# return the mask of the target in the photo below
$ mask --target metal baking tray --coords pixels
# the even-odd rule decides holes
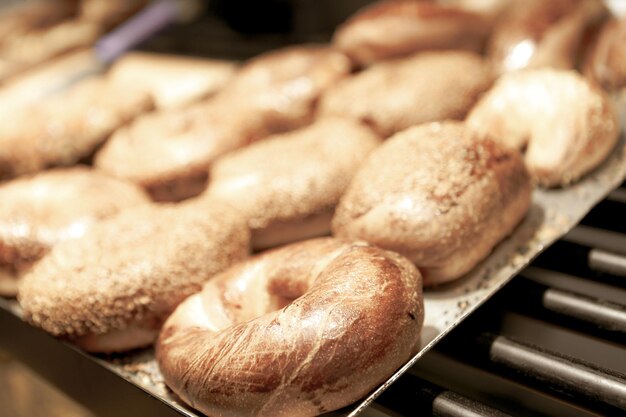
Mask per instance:
[[[508,238],[500,243],[489,257],[460,280],[424,291],[425,318],[420,351],[384,383],[357,404],[326,415],[355,417],[363,412],[374,399],[405,372],[424,354],[474,310],[484,302],[528,264],[541,252],[576,225],[591,209],[626,178],[626,135],[622,134],[618,144],[609,157],[599,168],[579,182],[564,189],[534,190],[532,206],[525,219]],[[23,322],[18,304],[13,300],[0,300],[0,346],[5,348],[73,396],[101,415],[136,415],[139,409],[141,415],[146,415],[147,410],[153,410],[149,415],[176,415],[197,416],[201,415],[183,404],[166,386],[155,362],[153,351],[149,349],[113,356],[98,356],[85,353],[65,342],[57,340]],[[122,410],[113,403],[134,403]],[[626,120],[626,110],[622,114],[623,127]],[[93,391],[99,392],[98,399],[93,398]]]

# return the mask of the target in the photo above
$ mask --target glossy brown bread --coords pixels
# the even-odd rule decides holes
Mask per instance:
[[[23,177],[0,185],[0,264],[0,268],[5,270],[5,279],[0,279],[0,295],[15,295],[17,291],[17,278],[49,251],[52,246],[61,241],[81,237],[97,222],[122,210],[149,202],[149,198],[138,186],[109,177],[86,167],[74,167],[46,171],[30,177]]]
[[[360,243],[324,238],[294,244],[257,256],[222,273],[205,285],[202,292],[187,299],[165,323],[156,347],[157,361],[168,386],[187,403],[211,417],[256,416],[289,417],[313,416],[337,409],[352,403],[382,382],[409,358],[418,341],[423,319],[423,308],[420,274],[409,261],[397,254]]]
[[[455,279],[466,273],[490,253],[496,244],[510,233],[528,211],[531,198],[531,186],[529,176],[517,151],[508,149],[491,140],[479,140],[464,124],[457,122],[445,122],[417,126],[397,134],[372,153],[356,175],[336,210],[333,220],[333,233],[338,237],[364,240],[386,249],[396,251],[413,260],[423,275],[425,285],[438,284]]]
[[[189,107],[147,115],[126,128],[118,131],[96,157],[96,165],[110,174],[141,184],[157,201],[177,201],[197,195],[206,187],[207,172],[212,162],[224,154],[247,145],[270,134],[292,129],[312,122],[319,97],[326,88],[349,73],[349,61],[343,54],[326,47],[312,45],[287,48],[262,55],[251,60],[241,69],[216,97],[195,104]]]
[[[127,210],[94,226],[85,237],[60,243],[22,279],[18,298],[23,310],[25,319],[55,336],[69,339],[87,351],[102,352],[123,351],[146,346],[153,342],[162,323],[183,299],[199,290],[204,282],[233,263],[247,257],[249,242],[249,233],[244,221],[229,207],[188,202],[180,205],[149,205]]]
[[[352,118],[370,126],[383,138],[414,125],[431,121],[450,119],[462,119],[484,91],[490,87],[494,78],[489,64],[477,54],[460,51],[422,52],[405,58],[379,63],[348,79],[341,81],[323,96],[320,106],[320,117],[335,116]]]
[[[608,96],[597,86],[593,85],[576,72],[550,69],[537,69],[508,74],[500,78],[491,90],[486,93],[472,110],[466,122],[478,135],[489,136],[507,146],[525,151],[524,160],[534,180],[541,185],[550,187],[566,185],[575,181],[596,167],[606,158],[617,142],[619,133],[619,125],[616,112]]]
[[[326,235],[330,232],[330,222],[335,207],[357,169],[370,152],[382,142],[370,129],[350,120],[327,118],[308,126],[282,135],[276,135],[220,158],[210,169],[211,182],[205,194],[206,198],[228,201],[245,215],[252,232],[252,247],[257,250],[314,237]]]
[[[523,1],[514,1],[495,26],[488,49],[488,54],[499,72],[506,72],[526,68],[549,67],[564,69],[573,69],[582,39],[589,28],[601,22],[607,15],[608,11],[601,0],[525,0]]]
[[[359,66],[366,66],[380,60],[407,55],[419,51],[437,49],[463,49],[480,51],[489,31],[488,21],[480,15],[456,7],[425,1],[380,1],[359,11],[345,23],[339,27],[334,36],[333,43],[337,48],[345,53]]]
[[[626,85],[626,15],[618,19],[614,18],[606,22],[589,51],[585,58],[583,69],[584,74],[590,79],[598,84],[608,91],[613,92],[623,89]]]

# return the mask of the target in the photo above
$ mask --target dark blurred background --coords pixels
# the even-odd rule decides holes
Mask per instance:
[[[235,59],[248,58],[264,51],[291,44],[328,41],[332,35],[334,28],[360,7],[373,1],[370,0],[204,0],[205,8],[201,16],[189,23],[173,26],[161,32],[139,47],[143,50]]]

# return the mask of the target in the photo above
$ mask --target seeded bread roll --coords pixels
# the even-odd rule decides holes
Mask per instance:
[[[3,184],[0,189],[0,269],[4,269],[4,285],[0,285],[0,294],[14,296],[17,291],[17,279],[56,244],[62,241],[81,237],[96,223],[125,209],[150,202],[148,196],[138,186],[105,175],[85,167],[63,168],[43,172],[31,177],[17,179]]]
[[[149,205],[127,210],[94,226],[85,237],[60,243],[21,280],[18,298],[24,312],[25,319],[55,336],[69,339],[87,351],[102,352],[123,351],[146,346],[152,343],[165,319],[184,298],[200,290],[202,284],[214,275],[247,255],[249,243],[249,233],[243,219],[233,213],[232,208],[213,204],[209,205],[192,202],[179,205]]]
[[[525,151],[524,160],[535,182],[548,187],[566,185],[577,180],[600,164],[608,155],[618,141],[619,125],[616,112],[608,96],[598,87],[591,84],[576,72],[548,69],[540,69],[508,74],[500,78],[493,88],[480,100],[466,120],[468,124],[478,135],[490,136],[508,146]]]
[[[138,115],[152,108],[152,101],[147,94],[127,94],[124,89],[109,82],[103,77],[94,77],[79,82],[69,90],[43,100],[39,104],[0,108],[1,116],[12,123],[0,123],[0,180],[43,170],[49,167],[72,165],[89,156],[105,141],[112,132]]]
[[[358,12],[345,23],[339,27],[334,36],[333,43],[337,48],[345,53],[359,66],[366,66],[380,60],[407,55],[419,51],[437,49],[464,49],[477,51],[481,49],[489,31],[489,26],[486,19],[475,13],[455,7],[424,1],[387,1],[376,2]]]
[[[384,138],[411,126],[426,122],[449,119],[463,119],[482,93],[490,87],[493,81],[493,76],[490,66],[478,55],[468,52],[443,51],[445,52],[425,52],[406,58],[385,62],[375,65],[352,77],[340,82],[323,96],[320,111],[321,117],[334,116],[352,118],[368,125]]]
[[[324,119],[310,126],[272,137],[220,158],[212,167],[210,173],[211,180],[205,198],[226,200],[243,212],[252,231],[252,246],[256,249],[263,249],[330,233],[330,222],[334,209],[350,180],[366,156],[380,144],[380,139],[367,128],[349,120],[335,119]]]
[[[461,122],[445,122],[417,126],[397,134],[372,153],[356,175],[336,210],[332,225],[334,234],[339,237],[364,240],[386,249],[399,252],[414,262],[424,277],[424,285],[439,284],[456,279],[466,273],[489,254],[499,241],[506,237],[522,219],[529,208],[531,197],[530,179],[519,153],[488,139],[479,139]]]

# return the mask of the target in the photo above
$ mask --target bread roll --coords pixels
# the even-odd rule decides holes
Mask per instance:
[[[167,384],[184,401],[207,415],[216,417],[239,416],[312,416],[338,409],[355,401],[384,381],[410,357],[418,342],[423,319],[422,291],[419,273],[409,261],[397,254],[361,243],[353,243],[332,239],[317,239],[288,246],[259,256],[226,271],[207,283],[202,292],[187,299],[166,322],[156,347],[157,361]]]
[[[601,0],[527,0],[514,2],[497,24],[491,37],[488,53],[499,72],[513,71],[525,68],[550,67],[562,69],[569,69],[573,68],[585,31],[602,20],[608,13]]]
[[[313,121],[320,96],[335,83],[349,74],[351,65],[347,57],[340,52],[329,47],[318,45],[300,45],[269,52],[252,59],[246,63],[226,87],[224,93],[229,95],[234,102],[238,102],[238,107],[245,106],[251,108],[254,113],[262,115],[267,131],[275,133],[283,132],[306,125]]]
[[[450,119],[462,119],[483,92],[491,86],[493,77],[490,66],[478,55],[468,52],[445,51],[420,53],[407,58],[377,64],[358,74],[337,84],[323,96],[320,111],[321,117],[338,116],[352,118],[370,126],[384,138],[411,126],[430,121]]]
[[[613,92],[618,91],[626,87],[626,49],[624,46],[626,43],[626,15],[619,19],[611,19],[606,22],[586,56],[583,68],[584,73],[586,77],[602,86],[605,90]]]
[[[401,253],[414,262],[424,277],[424,285],[440,284],[457,278],[468,272],[491,252],[494,247],[514,229],[528,210],[531,198],[531,186],[528,174],[518,153],[488,139],[479,139],[461,122],[445,122],[421,125],[400,132],[374,151],[358,172],[337,207],[332,226],[334,234],[339,237],[364,240],[383,248]]]
[[[150,93],[158,109],[166,109],[182,107],[209,96],[220,90],[235,73],[236,65],[231,62],[178,56],[136,52],[131,52],[117,60],[109,72],[109,76],[115,83],[122,84],[132,89],[144,90]]]
[[[69,90],[44,100],[35,106],[26,106],[2,109],[2,116],[13,123],[0,125],[0,180],[27,173],[36,172],[52,166],[72,165],[84,158],[89,157],[107,138],[113,131],[126,123],[139,114],[152,108],[151,98],[144,94],[126,94],[123,88],[115,86],[100,76],[80,81]]]
[[[244,66],[216,97],[176,111],[155,113],[142,118],[127,128],[118,131],[97,156],[96,165],[107,172],[140,184],[148,190],[156,201],[177,201],[197,195],[206,187],[207,171],[211,163],[220,156],[273,133],[280,132],[309,123],[313,120],[317,102],[323,91],[348,72],[349,63],[346,57],[330,48],[306,46],[289,48],[269,53],[252,60]]]
[[[312,237],[321,236],[330,233],[330,221],[336,205],[362,161],[380,143],[380,139],[368,129],[352,121],[339,119],[324,119],[310,126],[272,137],[220,158],[210,169],[210,183],[205,198],[226,200],[243,212],[252,231],[252,248],[262,249]]]
[[[344,52],[359,66],[365,66],[384,59],[408,55],[417,51],[437,49],[464,49],[479,51],[482,47],[489,30],[487,20],[477,14],[456,7],[425,1],[395,1],[383,0],[375,3],[358,12],[345,23],[339,27],[334,36],[333,43],[337,48]]]
[[[478,135],[487,135],[508,146],[525,151],[524,161],[536,182],[546,187],[566,185],[577,180],[600,164],[615,146],[619,133],[619,125],[615,110],[606,94],[599,88],[592,85],[576,72],[547,69],[542,69],[509,74],[501,77],[495,85],[479,102],[468,117],[467,123]]]
[[[148,202],[150,198],[140,189],[132,184],[108,177],[85,166],[47,171],[31,177],[18,179],[0,185],[0,268],[5,270],[5,290],[0,284],[0,294],[15,296],[17,289],[17,278],[26,271],[58,242],[81,237],[97,222],[122,210]]]
[[[248,253],[249,235],[245,222],[228,207],[194,203],[181,205],[145,206],[127,210],[95,225],[85,237],[60,243],[23,278],[20,284],[18,299],[23,309],[25,319],[55,336],[69,339],[86,350],[96,352],[116,352],[147,346],[153,342],[163,321],[183,299],[200,289],[201,285],[215,274],[245,257]]]

